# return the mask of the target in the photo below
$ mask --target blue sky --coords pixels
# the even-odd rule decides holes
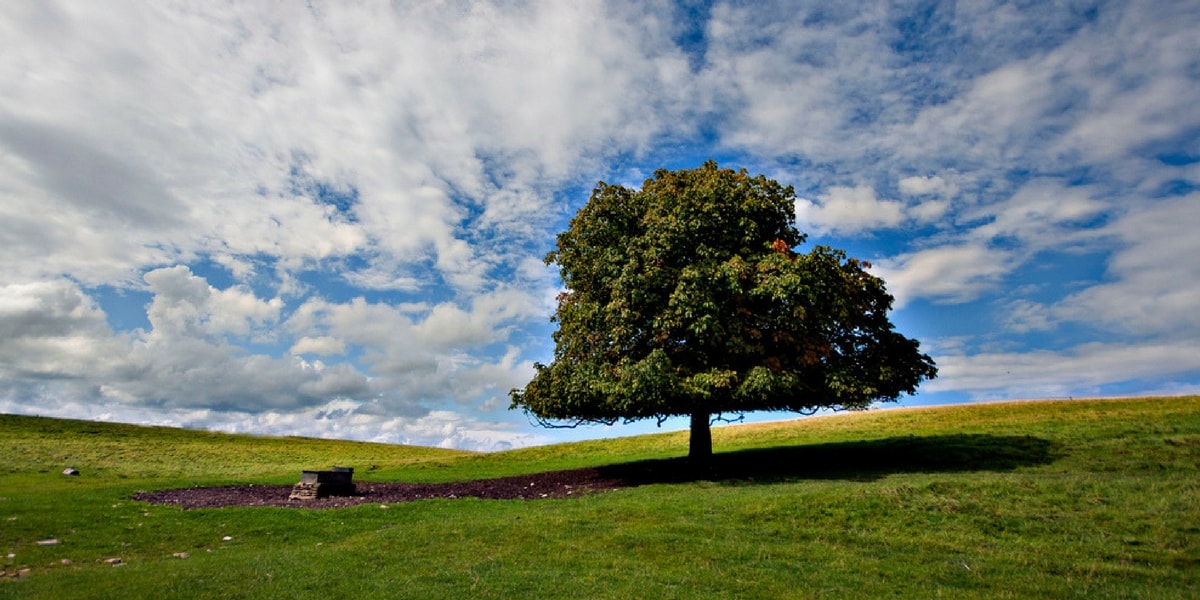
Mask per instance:
[[[653,425],[544,431],[508,409],[507,391],[532,377],[532,363],[552,357],[550,316],[560,281],[541,259],[597,181],[636,186],[656,168],[691,168],[710,158],[794,185],[799,225],[814,243],[834,245],[871,262],[897,299],[893,321],[936,359],[942,373],[902,405],[993,400],[1200,392],[1200,96],[1200,8],[1193,2],[503,2],[292,3],[16,1],[0,13],[0,412],[419,444],[485,450],[645,431]]]

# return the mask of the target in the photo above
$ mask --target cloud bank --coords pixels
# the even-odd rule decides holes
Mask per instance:
[[[633,184],[658,167],[692,167],[711,157],[796,186],[798,223],[817,242],[844,247],[874,263],[897,298],[897,322],[932,351],[943,372],[916,400],[1197,390],[1200,355],[1189,343],[1200,331],[1194,307],[1200,168],[1200,12],[1189,2],[1088,2],[1060,5],[777,2],[688,5],[619,2],[323,3],[297,7],[162,2],[151,5],[18,1],[0,20],[0,339],[0,411],[491,449],[562,439],[507,411],[507,389],[521,386],[552,350],[548,321],[560,281],[540,260],[597,180]]]

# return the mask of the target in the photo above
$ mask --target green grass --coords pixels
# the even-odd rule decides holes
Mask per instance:
[[[0,570],[31,569],[25,577],[0,579],[0,598],[795,598],[900,597],[923,598],[1200,598],[1200,397],[1088,401],[1032,402],[867,412],[776,423],[715,428],[717,476],[701,482],[671,475],[687,445],[685,432],[532,448],[492,454],[307,439],[253,437],[0,415]],[[534,501],[435,500],[331,510],[240,508],[185,511],[128,500],[138,490],[226,483],[292,483],[302,468],[353,465],[356,480],[447,481],[599,465],[641,474],[648,485],[578,498]],[[80,469],[80,478],[60,475],[66,465]],[[120,568],[99,561],[121,557]]]

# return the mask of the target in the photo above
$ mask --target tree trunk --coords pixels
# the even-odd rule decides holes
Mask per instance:
[[[712,461],[712,442],[710,416],[707,412],[698,412],[691,415],[690,437],[688,461],[693,469],[699,474],[707,474],[711,467]]]

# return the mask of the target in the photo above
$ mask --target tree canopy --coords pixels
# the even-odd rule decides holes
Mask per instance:
[[[537,364],[535,376],[524,389],[511,391],[512,407],[522,409],[543,423],[602,423],[690,415],[692,427],[690,458],[705,463],[711,455],[710,419],[713,415],[759,411],[812,411],[823,408],[861,409],[876,401],[894,401],[937,373],[932,358],[919,352],[919,343],[896,332],[888,316],[893,301],[882,280],[866,271],[870,265],[823,245],[798,253],[807,237],[795,228],[795,190],[765,177],[722,168],[710,160],[695,170],[656,171],[639,191],[600,182],[545,260],[558,265],[566,289],[557,299],[554,359],[550,365]]]

